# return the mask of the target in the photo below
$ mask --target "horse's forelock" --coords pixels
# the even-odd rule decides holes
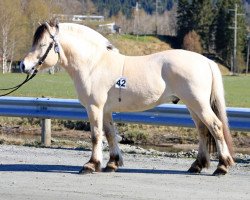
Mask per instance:
[[[37,45],[45,32],[46,28],[46,26],[47,25],[43,24],[39,26],[35,32],[33,40],[33,45],[32,43],[33,46]]]

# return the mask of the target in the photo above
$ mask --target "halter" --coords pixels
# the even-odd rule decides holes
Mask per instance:
[[[35,66],[41,66],[44,62],[53,46],[54,44],[54,50],[58,55],[58,61],[60,58],[60,51],[58,42],[57,35],[59,31],[59,27],[60,26],[56,25],[56,31],[54,35],[53,36],[49,30],[49,24],[46,22],[45,21],[46,28],[52,40],[49,45],[46,51],[42,57],[38,60],[38,64]],[[1,94],[0,97],[5,96],[12,93],[18,89],[23,85],[36,76],[36,75],[38,71],[37,67],[33,67],[34,70],[32,74],[27,74],[27,75],[24,81],[20,84],[16,86],[8,88],[0,89],[0,91],[3,91],[12,90],[4,94]]]
[[[49,25],[46,21],[45,24],[45,25],[49,34],[51,39],[52,39],[52,43],[51,41],[44,55],[40,58],[38,62],[38,66],[42,65],[45,60],[46,59],[48,54],[52,48],[54,44],[54,49],[55,53],[59,54],[58,55],[59,60],[60,58],[60,52],[57,36],[59,31],[59,27],[60,26],[56,25],[56,31],[54,35],[53,36],[49,30]]]

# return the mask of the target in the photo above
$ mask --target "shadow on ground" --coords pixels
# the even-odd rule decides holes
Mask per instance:
[[[63,173],[78,174],[82,167],[80,166],[57,165],[49,165],[29,164],[4,164],[0,165],[0,172],[38,172],[59,173]],[[142,174],[158,174],[187,175],[193,175],[195,174],[191,174],[186,171],[178,170],[167,170],[147,169],[141,169],[125,168],[121,168],[115,173],[121,173]],[[199,174],[202,175],[208,175],[206,174]]]

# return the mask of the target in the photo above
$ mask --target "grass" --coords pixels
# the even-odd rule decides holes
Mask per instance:
[[[37,97],[42,97],[42,96],[46,97],[61,98],[77,98],[73,83],[69,76],[65,73],[61,72],[54,75],[44,74],[39,74],[32,80],[26,84],[18,90],[11,94],[11,96]],[[250,107],[250,76],[246,76],[242,75],[243,76],[225,76],[223,77],[225,89],[227,106],[234,107]],[[5,88],[9,87],[14,86],[20,83],[24,80],[26,75],[22,74],[0,74],[0,88]],[[5,92],[1,91],[1,94]]]
[[[117,35],[113,36],[107,35],[107,38],[110,40],[113,45],[119,49],[120,53],[127,55],[146,55],[166,50],[171,49],[170,45],[163,41],[155,37],[151,36],[145,36],[125,35]]]
[[[37,97],[44,97],[67,98],[77,98],[73,83],[69,76],[65,73],[58,73],[54,75],[44,74],[39,74],[33,79],[27,83],[19,89],[10,95],[10,96],[14,96]],[[14,86],[20,83],[25,79],[26,75],[17,73],[13,73],[15,74],[1,74],[0,77],[0,88],[7,88],[13,86]],[[1,94],[5,93],[2,90],[0,94]]]
[[[234,107],[246,107],[250,108],[250,76],[240,75],[242,76],[224,76],[223,80],[225,89],[225,95],[227,106]]]

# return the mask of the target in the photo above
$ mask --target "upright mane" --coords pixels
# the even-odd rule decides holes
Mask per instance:
[[[59,31],[60,33],[60,29],[64,29],[68,31],[73,31],[71,32],[79,33],[85,40],[89,40],[91,43],[95,43],[97,45],[105,48],[108,50],[110,50],[118,52],[119,50],[113,46],[111,42],[106,38],[96,31],[86,26],[72,23],[60,23],[59,26]]]
[[[99,33],[96,31],[86,26],[72,23],[60,23],[59,26],[59,31],[60,33],[60,29],[65,29],[76,33],[78,32],[85,39],[91,41],[91,43],[95,43],[97,45],[105,48],[108,50],[110,50],[118,52],[119,50],[112,45],[111,42]],[[39,43],[39,42],[43,36],[46,30],[46,26],[45,24],[41,24],[36,30],[34,35],[33,40],[32,46],[34,46]],[[51,27],[56,26],[56,25],[52,23],[48,23]]]

